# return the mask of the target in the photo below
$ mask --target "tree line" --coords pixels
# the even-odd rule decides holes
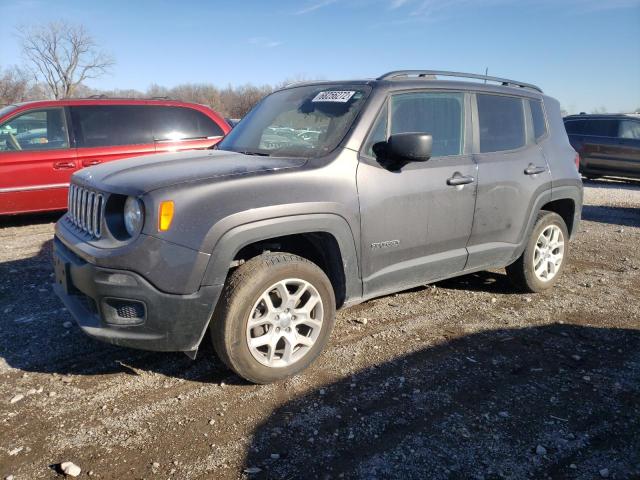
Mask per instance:
[[[241,118],[264,96],[285,84],[257,86],[250,84],[220,88],[210,83],[188,83],[170,87],[152,84],[144,91],[129,89],[99,90],[86,86],[87,80],[98,78],[108,73],[115,63],[114,58],[99,47],[85,27],[62,21],[57,21],[46,24],[19,28],[16,32],[20,42],[25,63],[20,67],[0,68],[0,105],[32,100],[99,97],[150,98],[167,98],[204,104],[209,106],[226,117]]]
[[[181,84],[170,88],[155,84],[150,85],[145,91],[133,89],[124,89],[104,90],[94,89],[82,84],[77,85],[71,94],[60,98],[87,98],[100,96],[122,98],[166,98],[203,104],[207,105],[225,117],[236,118],[242,118],[261,98],[288,82],[273,86],[269,85],[258,86],[250,84],[238,86],[229,86],[221,88],[209,83],[191,83]],[[38,100],[55,98],[45,84],[35,81],[29,74],[18,68],[4,69],[0,68],[0,105],[33,100]]]

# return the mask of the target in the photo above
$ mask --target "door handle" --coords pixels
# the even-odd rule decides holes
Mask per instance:
[[[71,169],[75,168],[75,162],[55,162],[53,165],[54,169]]]
[[[529,164],[527,168],[523,172],[527,175],[533,175],[542,173],[546,171],[546,167],[542,167],[536,166],[533,164]]]
[[[94,160],[86,160],[82,161],[83,166],[87,167],[90,166],[96,165],[101,163],[103,161],[96,159],[92,159]]]
[[[455,172],[453,176],[447,179],[447,185],[452,186],[459,186],[472,183],[476,180],[473,176],[464,176],[459,172]]]

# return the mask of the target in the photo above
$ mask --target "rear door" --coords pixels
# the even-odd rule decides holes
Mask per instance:
[[[66,209],[67,190],[71,174],[78,169],[75,149],[70,147],[66,116],[63,107],[32,110],[17,114],[0,125],[0,214]]]
[[[477,269],[496,265],[503,266],[510,260],[524,237],[534,202],[543,192],[551,190],[551,175],[542,151],[535,141],[528,101],[516,96],[479,93],[475,95],[477,108],[476,135],[477,141],[475,158],[478,165],[478,190],[473,227],[468,246],[469,254],[467,269]]]
[[[220,140],[224,135],[222,128],[212,119],[198,110],[186,107],[172,106],[154,106],[149,108],[152,116],[153,134],[157,152],[162,152],[209,148]]]
[[[80,168],[129,157],[155,153],[155,147],[151,123],[151,117],[148,111],[151,107],[144,105],[82,105],[70,107],[71,114],[77,147],[77,155]]]

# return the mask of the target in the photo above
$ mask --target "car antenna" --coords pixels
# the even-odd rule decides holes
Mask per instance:
[[[485,67],[485,76],[486,78],[488,75],[488,67]],[[485,78],[484,81],[485,85],[487,83],[487,79]]]

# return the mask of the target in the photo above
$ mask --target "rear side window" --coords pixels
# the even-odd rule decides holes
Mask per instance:
[[[567,120],[569,121],[565,121],[565,129],[568,134],[575,134],[579,135],[583,133],[584,129],[584,123],[586,122],[579,120]]]
[[[198,111],[190,108],[176,107],[152,107],[154,136],[156,140],[181,140],[202,138],[223,136],[224,134],[221,128],[210,118]]]
[[[391,99],[391,134],[414,132],[426,133],[432,135],[433,142],[432,153],[434,157],[441,156],[458,155],[462,153],[464,124],[464,93],[441,93],[419,92],[394,95]]]
[[[588,136],[611,137],[617,137],[618,133],[619,121],[615,119],[584,119],[582,120],[570,120],[565,123],[565,127],[568,133]]]
[[[486,94],[477,94],[480,137],[480,153],[503,151],[516,149],[525,145],[525,133],[523,100],[519,98]]]
[[[640,122],[632,120],[621,120],[620,123],[618,136],[621,138],[633,139],[640,140]]]
[[[534,133],[535,139],[538,140],[546,134],[547,132],[545,117],[544,112],[541,101],[535,100],[529,100],[529,103],[532,117]]]
[[[63,108],[53,108],[27,112],[17,116],[0,125],[0,151],[24,151],[65,149],[69,147],[67,130],[64,112]]]
[[[148,106],[126,106],[96,105],[94,106],[85,106],[71,107],[71,114],[76,136],[76,140],[79,147],[91,147],[145,144],[153,143],[153,137]]]

